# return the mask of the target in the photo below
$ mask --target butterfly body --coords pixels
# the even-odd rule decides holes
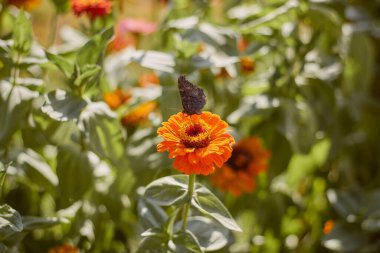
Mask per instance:
[[[206,97],[203,90],[199,87],[193,84],[186,79],[185,76],[180,76],[178,79],[178,85],[181,99],[183,108],[183,113],[185,113],[189,115],[195,114],[199,114],[203,113],[201,111],[204,106],[206,102]]]

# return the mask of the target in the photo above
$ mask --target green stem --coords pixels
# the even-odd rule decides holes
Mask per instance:
[[[7,171],[8,167],[13,163],[11,162],[5,165],[2,166],[4,166],[4,170],[0,172],[1,173],[2,173],[0,177],[0,202],[1,204],[5,204],[4,195],[5,195],[4,192],[5,192],[4,188],[4,184]]]
[[[51,18],[50,29],[48,36],[47,47],[49,47],[53,45],[55,41],[56,34],[58,21],[58,12],[54,12]]]
[[[14,66],[13,66],[11,75],[13,79],[12,82],[13,86],[17,85],[17,81],[19,74],[19,64],[21,60],[21,56],[20,53],[16,53],[16,56],[14,62]]]
[[[182,226],[182,230],[186,230],[187,221],[188,217],[188,214],[191,203],[192,198],[194,190],[195,176],[195,174],[191,174],[190,176],[189,174],[188,189],[189,202],[185,204],[183,213]]]
[[[0,38],[3,34],[3,19],[6,7],[6,4],[4,0],[2,4],[1,3],[0,18]]]

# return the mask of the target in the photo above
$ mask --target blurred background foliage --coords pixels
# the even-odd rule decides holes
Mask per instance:
[[[68,0],[2,1],[0,19],[0,171],[2,185],[0,215],[0,252],[56,252],[54,247],[65,245],[67,253],[71,244],[83,252],[136,252],[143,231],[160,223],[166,216],[160,210],[145,212],[153,205],[142,197],[145,186],[157,178],[175,173],[168,158],[156,152],[156,128],[170,116],[182,110],[176,80],[181,73],[205,90],[207,95],[206,109],[218,114],[227,121],[236,140],[257,136],[271,154],[268,167],[255,177],[255,190],[237,196],[219,189],[206,177],[198,178],[221,199],[243,229],[242,233],[219,232],[209,252],[271,252],[356,252],[380,253],[380,158],[379,154],[380,72],[380,0],[232,0],[112,1],[112,13],[98,19],[74,15]]]

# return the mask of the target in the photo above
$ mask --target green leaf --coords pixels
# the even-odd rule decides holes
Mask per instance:
[[[162,111],[162,116],[164,121],[168,119],[172,114],[182,109],[182,106],[178,90],[177,84],[177,80],[173,80],[173,75],[165,74],[164,73],[161,77],[161,83],[163,83],[162,90],[162,94],[159,99],[161,111]]]
[[[175,251],[173,252],[180,253],[192,253],[190,252],[198,253],[202,253],[203,251],[196,237],[189,231],[180,231],[176,233],[175,233],[172,240],[175,245]]]
[[[311,147],[315,141],[315,133],[317,130],[317,122],[313,112],[309,105],[300,102],[296,103],[289,99],[281,99],[280,102],[280,107],[278,112],[277,121],[278,119],[277,126],[278,130],[283,134],[290,143],[294,151],[305,154],[309,152]]]
[[[74,65],[70,61],[59,55],[54,54],[47,52],[46,51],[46,55],[50,62],[51,61],[53,63],[62,71],[66,78],[71,78],[71,77],[74,72]]]
[[[34,89],[43,85],[43,81],[42,79],[34,78],[17,78],[17,84],[23,86]]]
[[[56,188],[58,185],[58,178],[51,169],[48,163],[37,153],[30,149],[28,149],[24,152],[19,154],[17,160],[18,163],[22,166],[26,173],[29,179],[40,186],[45,188],[54,194]]]
[[[0,206],[0,241],[3,241],[8,239],[12,236],[19,233],[23,230],[23,225],[22,223],[20,214],[15,210],[9,206],[5,204]]]
[[[112,37],[113,33],[113,27],[108,27],[98,34],[97,34],[92,38],[78,51],[77,56],[77,62],[80,68],[84,67],[85,65],[92,64],[100,64],[103,58],[104,50],[109,39]]]
[[[371,37],[368,33],[356,31],[352,31],[344,37],[344,41],[348,42],[342,45],[344,49],[341,51],[347,51],[347,55],[344,60],[345,60],[344,76],[343,85],[343,89],[346,93],[359,94],[368,92],[375,77],[375,69],[376,63],[375,50],[374,44]]]
[[[187,59],[188,59],[198,52],[199,46],[200,48],[200,43],[198,42],[194,42],[194,43],[188,40],[182,39],[176,37],[175,40],[175,48],[178,53],[183,57]]]
[[[86,89],[87,89],[93,86],[99,82],[99,80],[102,70],[100,66],[92,64],[93,65],[87,64],[82,68],[80,69],[80,73],[76,73],[76,70],[74,74],[74,75],[78,75],[74,77],[74,85],[78,87],[86,87]]]
[[[158,179],[154,181],[147,186],[145,190],[144,197],[155,203],[159,205],[164,206],[178,205],[186,203],[189,199],[187,193],[188,184],[187,186],[188,177],[184,175],[176,175],[174,176],[169,176]]]
[[[68,220],[67,220],[63,218],[57,218],[53,217],[49,218],[43,217],[38,217],[24,216],[23,218],[22,216],[22,221],[24,228],[24,230],[30,230],[47,228],[63,223],[68,223]]]
[[[362,226],[363,230],[370,232],[379,232],[380,230],[380,210],[376,213],[374,213],[372,214],[362,222]]]
[[[47,114],[53,119],[59,121],[66,121],[78,119],[81,112],[87,104],[87,102],[81,98],[74,95],[73,94],[63,90],[58,89],[49,93],[45,96],[46,102],[41,108],[43,112]]]
[[[150,228],[148,229],[141,234],[142,237],[146,237],[155,236],[159,237],[168,238],[168,234],[164,233],[161,229],[157,228]]]
[[[331,232],[326,235],[322,238],[322,245],[328,249],[339,252],[360,252],[360,248],[361,250],[367,242],[366,241],[367,239],[365,234],[360,230],[356,230],[346,224],[340,223],[341,222],[336,222]]]
[[[168,251],[168,247],[167,245],[169,240],[168,235],[163,233],[156,230],[150,230],[146,232],[147,236],[142,239],[140,243],[139,247],[136,253],[167,253]]]
[[[27,18],[23,10],[21,10],[18,14],[14,24],[15,29],[13,35],[13,42],[14,40],[13,49],[18,53],[23,55],[28,54],[31,48],[33,40],[32,35],[32,27],[31,23]]]
[[[120,73],[125,73],[125,67],[131,63],[134,62],[140,63],[139,64],[144,67],[162,72],[174,74],[175,70],[175,64],[176,66],[175,57],[172,55],[164,52],[148,50],[149,51],[141,50],[125,50],[120,53],[111,55],[112,56],[107,57],[105,64],[104,63],[105,72],[112,82],[117,80],[116,76],[120,76]]]
[[[333,207],[338,213],[343,218],[350,222],[355,222],[362,206],[362,204],[364,196],[357,192],[345,191],[337,191],[333,189],[329,189],[327,192],[327,197],[329,201]]]
[[[151,201],[147,199],[143,198],[141,198],[138,203],[138,211],[143,228],[148,229],[148,228],[157,227],[157,228],[162,227],[165,222],[168,218],[168,216],[162,208]]]
[[[11,163],[6,164],[4,165],[0,160],[0,189],[3,185],[4,181],[6,177],[7,170],[8,168]]]
[[[61,202],[61,208],[67,207],[75,202],[75,201],[83,199],[85,193],[90,190],[94,182],[94,176],[93,171],[95,166],[92,162],[94,154],[90,152],[77,150],[72,148],[61,147],[58,149],[57,160],[57,166],[56,170],[58,175],[60,196]]]
[[[124,147],[121,126],[115,115],[104,102],[97,102],[88,104],[82,111],[79,119],[78,126],[84,137],[85,144],[94,152],[102,158],[106,158],[108,159],[121,168],[125,168]]]
[[[54,4],[56,9],[58,13],[64,13],[68,11],[70,6],[69,1],[65,0],[52,0],[53,4]],[[57,15],[56,13],[55,15]]]
[[[167,24],[168,28],[183,29],[188,29],[196,27],[196,26],[199,22],[199,18],[196,16],[190,16],[188,17],[176,19],[173,19]]]
[[[292,156],[286,175],[286,180],[288,185],[295,190],[296,187],[299,187],[299,183],[304,180],[306,176],[310,175],[323,166],[328,154],[328,152],[330,149],[330,142],[327,140],[322,140],[314,145],[310,153],[306,155],[300,154],[296,154]]]
[[[284,17],[289,20],[290,18],[289,19],[290,14],[292,14],[297,7],[298,3],[291,1],[287,1],[285,4],[260,17],[253,20],[239,27],[243,33],[252,33],[252,30],[254,30],[264,25],[268,25],[273,22],[278,22],[280,18],[284,18]],[[280,22],[279,25],[283,24],[283,22]]]
[[[11,138],[14,132],[16,132],[26,121],[27,116],[31,109],[32,100],[38,96],[38,93],[22,86],[13,86],[8,81],[2,80],[4,81],[0,81],[0,143],[0,147],[5,147]]]
[[[8,249],[9,248],[2,243],[0,243],[0,252],[9,252]]]
[[[237,231],[241,232],[242,231],[233,218],[227,209],[219,199],[210,191],[206,188],[198,184],[195,191],[195,196],[192,200],[192,205],[202,213],[213,218],[225,227],[231,230]]]
[[[49,142],[54,145],[78,145],[76,138],[71,138],[75,136],[79,136],[79,130],[76,125],[75,121],[65,121],[67,122],[57,121],[52,119],[41,111],[39,114],[34,113],[34,119],[38,126],[38,129]],[[31,136],[27,131],[24,136],[24,140],[28,140],[30,138],[36,138],[35,136]]]
[[[193,217],[189,217],[186,228],[189,231],[194,235],[196,235],[197,240],[199,244],[204,251],[215,251],[220,249],[227,245],[229,232],[227,229],[210,219],[205,217],[197,216]],[[182,222],[178,222],[176,225],[176,229],[180,229]]]

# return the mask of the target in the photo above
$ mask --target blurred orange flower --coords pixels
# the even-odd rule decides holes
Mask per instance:
[[[229,78],[230,76],[228,72],[225,67],[222,67],[216,77],[219,78],[223,78],[221,79],[225,78]]]
[[[126,34],[122,34],[120,31],[116,30],[115,33],[115,35],[108,45],[107,48],[107,53],[114,53],[119,52],[128,46],[136,47],[137,43],[137,41],[135,37],[133,35],[125,33]]]
[[[160,83],[160,81],[158,77],[154,72],[149,72],[151,73],[144,73],[141,75],[140,76],[138,82],[139,86],[144,87],[146,87],[154,85],[159,85]]]
[[[118,52],[120,51],[128,46],[136,47],[137,43],[137,41],[136,37],[132,34],[125,31],[122,27],[121,22],[120,21],[115,27],[115,34],[113,38],[107,47],[107,52],[110,53]]]
[[[221,190],[229,192],[235,196],[239,196],[244,192],[253,192],[256,186],[256,181],[255,179],[258,173],[268,170],[267,169],[268,158],[270,157],[270,152],[263,148],[260,141],[256,136],[239,141],[233,148],[232,155],[222,168],[215,173],[211,178],[212,183]]]
[[[201,52],[205,51],[206,47],[206,44],[203,42],[201,42],[198,47],[197,52],[199,53],[203,53]]]
[[[79,249],[75,247],[68,244],[63,244],[62,246],[54,247],[56,248],[52,248],[47,252],[50,253],[79,253]]]
[[[237,46],[239,51],[242,52],[246,51],[246,50],[248,47],[249,43],[246,39],[242,38],[240,38],[239,40],[238,38]]]
[[[138,106],[124,116],[121,120],[122,124],[125,126],[136,126],[148,120],[150,113],[151,113],[156,109],[157,105],[158,104],[154,101],[148,101]]]
[[[79,16],[85,13],[92,19],[96,19],[97,17],[101,17],[106,15],[110,13],[111,11],[111,5],[112,5],[111,1],[107,0],[71,0],[71,3],[72,9],[75,15]]]
[[[6,2],[10,5],[13,5],[19,8],[23,8],[28,11],[30,11],[37,8],[40,5],[41,1],[42,0],[8,0],[8,2]]]
[[[207,112],[203,112],[199,114],[188,115],[182,112],[171,116],[167,122],[161,123],[164,125],[158,129],[157,134],[165,139],[156,146],[159,152],[169,151],[169,158],[175,158],[173,167],[178,170],[186,174],[200,174],[207,175],[214,172],[215,166],[222,167],[224,162],[230,157],[232,150],[231,146],[234,142],[233,137],[226,132],[227,123],[221,119],[218,115]]]
[[[249,73],[254,71],[256,67],[256,64],[254,60],[250,57],[242,57],[240,60],[240,64],[242,72]]]
[[[119,108],[122,105],[128,101],[131,97],[131,96],[130,92],[123,91],[123,90],[119,88],[111,92],[107,92],[103,94],[103,100],[108,104],[110,108],[114,110]]]
[[[121,31],[125,32],[129,32],[135,34],[147,35],[152,33],[156,31],[157,29],[157,24],[155,23],[148,22],[143,20],[133,19],[125,19],[120,22],[120,27]]]
[[[327,220],[324,225],[323,230],[323,234],[327,234],[331,232],[331,231],[334,227],[335,224],[333,220]]]

